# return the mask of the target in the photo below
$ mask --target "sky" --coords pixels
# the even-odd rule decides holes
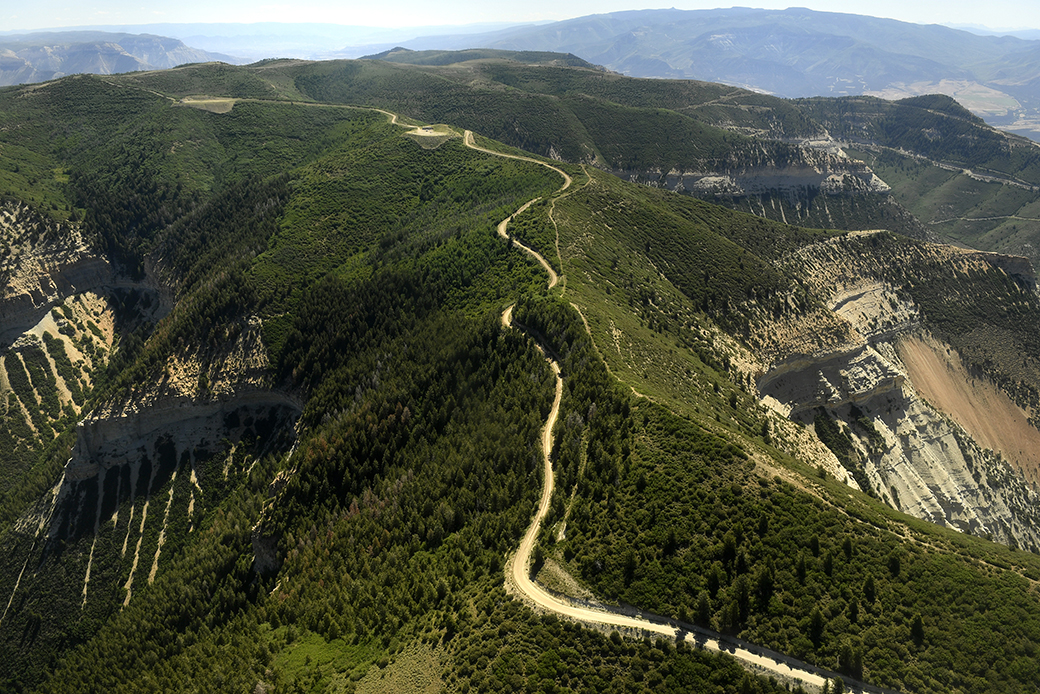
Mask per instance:
[[[0,32],[72,26],[166,23],[255,22],[320,22],[360,26],[391,27],[454,25],[471,23],[553,21],[593,14],[625,10],[673,7],[680,9],[706,9],[732,6],[704,0],[663,0],[659,4],[642,0],[475,0],[385,0],[377,3],[370,0],[182,0],[162,4],[141,0],[0,0]],[[891,18],[910,22],[955,25],[975,24],[995,29],[1040,29],[1040,2],[1030,0],[795,0],[794,5],[821,11],[831,11]],[[761,8],[780,9],[792,6],[792,2],[739,2],[733,3]]]

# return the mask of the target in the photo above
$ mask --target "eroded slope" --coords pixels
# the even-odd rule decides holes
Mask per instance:
[[[827,299],[836,316],[845,321],[861,339],[859,347],[804,357],[793,370],[787,362],[769,367],[758,383],[760,394],[786,416],[813,425],[820,437],[855,475],[860,487],[915,516],[1016,545],[1037,547],[1038,526],[1034,455],[1026,442],[1040,439],[1040,434],[1029,420],[1031,413],[1011,398],[1036,388],[1029,380],[1018,381],[1014,389],[1001,389],[996,382],[1003,375],[998,365],[975,364],[970,376],[955,348],[937,338],[948,325],[937,312],[934,293],[915,292],[911,267],[926,268],[961,280],[958,299],[968,305],[977,300],[969,288],[993,278],[1020,278],[1004,285],[1004,305],[1035,305],[1031,271],[1008,258],[938,246],[900,246],[894,258],[889,255],[894,249],[881,234],[806,246],[784,261]],[[902,264],[896,273],[885,262]]]

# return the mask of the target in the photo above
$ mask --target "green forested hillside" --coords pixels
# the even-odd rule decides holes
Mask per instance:
[[[934,95],[891,102],[865,97],[802,100],[806,114],[826,126],[833,136],[849,140],[851,154],[867,162],[893,189],[893,196],[927,226],[931,233],[940,238],[976,248],[1026,256],[1035,264],[1040,258],[1036,252],[1040,223],[1040,147],[1033,141],[990,128],[947,96]]]
[[[564,395],[552,442],[556,489],[535,560],[569,570],[567,587],[754,641],[853,679],[906,691],[1005,691],[1026,688],[1038,678],[1040,560],[1030,554],[954,533],[900,514],[774,446],[782,432],[757,401],[740,349],[776,350],[772,327],[826,314],[819,297],[780,260],[835,233],[796,228],[623,181],[581,164],[602,157],[661,164],[668,156],[734,157],[752,141],[680,115],[680,88],[723,97],[716,85],[645,85],[629,100],[658,99],[651,109],[623,103],[635,83],[593,71],[491,64],[478,68],[547,83],[542,94],[519,97],[503,79],[478,92],[439,72],[368,62],[309,64],[274,62],[242,68],[212,65],[109,78],[81,77],[0,93],[5,195],[78,225],[94,251],[119,269],[107,292],[147,288],[166,309],[113,324],[113,357],[78,386],[83,413],[65,417],[44,394],[75,365],[58,347],[21,351],[8,403],[35,401],[55,434],[50,448],[2,450],[5,474],[39,459],[33,475],[11,476],[0,535],[0,689],[15,691],[350,691],[383,686],[420,670],[433,688],[454,691],[785,691],[792,683],[749,674],[733,658],[638,634],[599,630],[532,609],[505,579],[504,568],[533,515],[542,481],[540,432],[553,401],[555,378],[539,347],[561,365]],[[507,230],[563,273],[559,287],[547,290],[544,271],[495,227],[533,199]],[[569,162],[543,166],[509,147],[550,144]],[[401,117],[448,123],[436,136],[405,132]],[[459,127],[508,140],[474,150]],[[191,108],[187,95],[231,108]],[[599,336],[623,332],[625,353]],[[502,311],[513,305],[514,329],[503,325]],[[1034,314],[1023,304],[1003,321]]]
[[[559,493],[551,520],[564,523],[543,536],[550,552],[601,597],[653,608],[656,612],[742,636],[868,681],[905,691],[1000,691],[1020,676],[1037,676],[1032,647],[1000,650],[1013,638],[1001,613],[1036,614],[1037,558],[1019,553],[1021,573],[977,572],[981,566],[1007,566],[1008,552],[953,533],[921,534],[924,524],[905,524],[888,508],[857,492],[839,502],[830,494],[845,487],[802,467],[810,482],[772,475],[759,450],[778,460],[764,411],[746,402],[742,374],[728,359],[705,358],[704,314],[739,335],[762,318],[742,310],[784,297],[780,283],[768,292],[769,272],[719,272],[720,276],[758,278],[754,288],[713,286],[714,273],[700,273],[700,267],[724,268],[726,256],[746,270],[815,240],[811,231],[765,228],[680,197],[645,190],[628,193],[605,176],[558,203],[563,223],[560,242],[570,301],[585,314],[579,318],[560,306],[556,330],[560,354],[586,338],[577,320],[587,319],[596,335],[616,335],[599,343],[612,370],[651,401],[607,390],[593,400],[565,402],[558,452]],[[1000,272],[953,278],[930,262],[905,263],[918,242],[882,236],[878,238],[841,238],[840,243],[863,247],[858,253],[920,297],[929,327],[958,345],[971,334],[1000,334],[1006,313],[995,296],[1016,296],[1014,311],[1034,311],[1038,305]],[[983,649],[1002,663],[992,669],[978,662],[959,669],[951,663]],[[731,249],[718,259],[700,243],[710,228],[720,249]],[[992,353],[973,362],[997,371],[1009,367]],[[1033,388],[1020,376],[1007,379],[1009,392]],[[631,416],[617,417],[610,401],[629,402]],[[594,246],[582,243],[590,226],[602,229]],[[954,298],[970,291],[978,300],[973,309]],[[983,609],[975,596],[992,595],[993,606]],[[721,312],[705,294],[729,300]],[[1035,325],[1037,317],[1018,316],[1021,325]],[[654,235],[667,229],[668,243]],[[903,264],[880,261],[900,256]],[[811,311],[811,304],[786,309]]]

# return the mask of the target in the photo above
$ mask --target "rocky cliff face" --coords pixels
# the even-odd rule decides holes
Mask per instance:
[[[922,368],[909,369],[904,361],[907,343],[926,343],[943,355],[953,354],[951,348],[934,339],[921,324],[918,308],[891,286],[874,278],[840,253],[833,241],[803,249],[792,262],[828,301],[828,307],[858,339],[811,354],[796,353],[774,361],[757,381],[761,401],[785,416],[813,427],[821,417],[831,419],[851,448],[844,462],[867,492],[916,517],[1024,548],[1040,548],[1040,497],[1024,473],[1036,465],[1023,454],[1029,445],[1008,445],[1003,453],[994,452],[992,440],[981,442],[979,433],[989,418],[1008,419],[1017,406],[995,387],[987,395],[1002,406],[972,406],[971,399],[981,397],[981,384],[960,388],[957,381],[970,377],[951,368],[932,368],[929,373],[943,393],[952,389],[962,399],[925,400],[915,380],[923,381]],[[1032,269],[1013,258],[935,247],[936,258],[949,257],[961,263],[984,263],[1015,273],[1028,282]],[[1027,413],[1021,412],[1022,425],[1013,431],[1005,426],[996,438],[1040,441],[1040,434],[1027,423]],[[963,415],[972,411],[974,420]]]
[[[247,317],[228,325],[212,344],[185,345],[155,367],[155,373],[85,413],[94,379],[107,368],[122,339],[140,327],[154,324],[171,309],[176,289],[160,271],[161,263],[149,262],[146,283],[131,283],[118,276],[106,260],[93,253],[74,225],[50,222],[23,205],[0,207],[0,269],[5,282],[0,301],[0,396],[9,437],[30,447],[44,447],[77,416],[76,441],[56,486],[24,511],[10,538],[26,556],[24,564],[62,557],[57,565],[73,580],[82,580],[82,606],[100,592],[120,590],[99,567],[122,561],[132,568],[118,579],[127,605],[136,586],[153,581],[164,559],[163,546],[168,539],[183,540],[226,489],[246,479],[259,459],[286,451],[294,443],[301,404],[293,395],[271,388],[269,362],[259,319]],[[34,575],[21,584],[21,590],[31,593]]]
[[[887,228],[915,238],[931,239],[934,235],[890,195],[890,187],[865,164],[847,156],[837,142],[824,140],[809,142],[777,143],[783,150],[781,155],[766,148],[750,156],[724,161],[703,162],[675,170],[614,170],[614,174],[627,180],[665,188],[779,222],[812,228],[861,229]]]
[[[295,425],[302,403],[288,394],[270,389],[267,384],[268,362],[258,319],[242,320],[237,339],[213,353],[200,351],[171,358],[159,379],[133,393],[99,407],[77,425],[77,439],[65,469],[48,533],[51,538],[67,539],[87,534],[100,522],[107,522],[122,504],[169,487],[178,474],[190,475],[194,488],[200,492],[228,477],[233,463],[288,449],[295,437]]]
[[[10,346],[17,337],[38,323],[49,310],[71,296],[97,290],[114,282],[112,266],[88,247],[77,227],[66,223],[57,223],[42,217],[26,206],[18,203],[8,203],[0,207],[0,241],[5,245],[6,256],[0,256],[0,277],[5,281],[0,296],[0,348]]]
[[[666,171],[614,171],[615,175],[631,180],[680,192],[703,196],[741,197],[777,193],[802,197],[807,191],[827,195],[888,193],[891,189],[862,162],[851,159],[841,149],[829,150],[799,147],[793,149],[794,155],[779,159],[764,156],[756,160],[741,159],[728,162],[713,162],[710,167]]]
[[[972,252],[968,251],[967,255],[974,257],[983,262],[999,269],[1022,282],[1036,288],[1036,278],[1035,271],[1030,260],[1026,257],[986,252]]]
[[[235,442],[247,431],[257,436],[253,422],[273,415],[292,432],[292,426],[303,405],[290,395],[267,388],[268,358],[262,339],[260,321],[254,318],[243,321],[237,339],[214,354],[198,353],[171,358],[158,380],[125,399],[103,405],[78,424],[76,445],[64,471],[67,482],[77,482],[95,476],[103,469],[134,463],[142,452],[152,450],[160,440],[171,440],[179,448],[198,448],[213,450]]]
[[[65,468],[65,483],[76,483],[98,475],[102,470],[137,463],[143,455],[154,457],[162,441],[173,441],[176,448],[215,451],[241,438],[247,431],[257,435],[252,423],[269,415],[271,411],[282,411],[291,421],[299,412],[299,404],[284,395],[256,391],[225,399],[216,399],[198,402],[187,399],[172,398],[154,403],[147,408],[125,412],[94,415],[78,423],[76,444]]]
[[[5,280],[0,299],[0,392],[18,407],[10,416],[19,416],[45,441],[54,435],[47,429],[68,407],[78,413],[83,400],[74,394],[90,387],[91,373],[103,368],[118,338],[119,320],[131,329],[141,320],[155,321],[169,309],[171,292],[153,289],[157,279],[138,287],[119,278],[108,261],[91,250],[75,224],[56,222],[17,202],[0,206],[0,274]],[[237,327],[237,337],[221,347],[212,347],[173,357],[154,381],[97,408],[77,425],[77,440],[64,472],[49,533],[63,535],[95,525],[84,510],[105,504],[105,480],[113,469],[120,475],[154,477],[157,461],[176,469],[185,454],[190,461],[217,453],[241,441],[290,436],[301,406],[295,399],[268,388],[268,361],[258,320],[250,318]],[[12,386],[9,369],[24,373],[32,360],[36,369],[50,370],[53,393],[39,390],[45,383],[33,376],[31,388]],[[49,398],[64,409],[40,414]],[[138,486],[127,481],[123,494],[135,495]],[[109,489],[112,504],[119,494]]]

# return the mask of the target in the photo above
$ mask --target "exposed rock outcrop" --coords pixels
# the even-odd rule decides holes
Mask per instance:
[[[980,260],[1000,269],[1010,276],[1028,284],[1035,289],[1036,285],[1036,275],[1031,262],[1027,257],[980,251],[968,252],[971,254],[977,256]]]
[[[869,266],[879,259],[844,257],[840,240],[830,240],[801,249],[793,263],[818,294],[828,298],[828,307],[858,339],[812,354],[795,353],[774,361],[757,382],[762,402],[788,417],[812,425],[820,416],[833,420],[853,448],[845,462],[867,492],[916,517],[1024,548],[1040,548],[1040,496],[1008,460],[992,452],[967,427],[1004,432],[1006,427],[974,421],[989,416],[1005,418],[1017,406],[994,386],[987,397],[1001,399],[1002,408],[967,405],[942,409],[923,398],[901,356],[901,346],[906,340],[924,341],[955,361],[954,350],[931,337],[922,326],[918,309],[908,297],[880,280]],[[935,246],[930,260],[968,268],[995,267],[1027,283],[1033,271],[1025,259]],[[964,369],[933,368],[930,375],[939,381],[970,378]],[[977,396],[978,387],[949,385],[964,400]],[[1022,427],[1029,428],[1027,414],[1021,413]],[[963,415],[972,412],[971,422]]]
[[[167,438],[181,445],[213,447],[226,438],[234,442],[233,432],[243,427],[242,422],[260,418],[273,411],[299,414],[303,405],[293,396],[267,388],[268,359],[262,338],[260,320],[253,318],[242,321],[237,339],[214,353],[203,353],[171,358],[161,378],[124,399],[102,406],[77,426],[77,440],[65,474],[68,481],[79,481],[97,474],[100,469],[126,464],[136,459],[141,448],[160,438]]]
[[[112,266],[89,248],[76,226],[47,219],[23,204],[8,203],[0,206],[0,237],[10,248],[9,255],[0,262],[0,278],[6,279],[0,294],[0,349],[7,346],[41,320],[50,309],[70,296],[96,290],[113,282]]]
[[[282,562],[278,549],[279,540],[277,536],[263,534],[258,526],[253,529],[251,537],[254,559],[254,570],[259,574],[267,576],[275,574],[280,569]]]
[[[758,390],[762,396],[771,396],[775,401],[787,404],[788,409],[781,412],[792,419],[811,418],[811,412],[822,407],[834,409],[852,404],[861,405],[869,400],[900,390],[906,379],[905,374],[896,369],[873,348],[865,346],[851,352],[833,354],[824,361],[805,360],[789,366],[783,373],[771,372]]]
[[[187,464],[194,470],[196,462],[226,455],[237,446],[247,444],[256,456],[288,449],[295,438],[295,424],[303,406],[294,396],[268,388],[268,360],[261,336],[261,325],[258,319],[245,319],[237,328],[237,337],[223,347],[170,358],[160,378],[99,408],[77,425],[77,439],[65,468],[59,510],[49,532],[54,536],[64,536],[87,531],[84,510],[104,505],[102,519],[107,518],[121,501],[160,488],[177,469]],[[200,473],[203,485],[213,483]],[[120,483],[104,482],[109,479],[119,479]]]
[[[830,195],[887,193],[891,190],[865,163],[848,158],[841,150],[832,152],[808,148],[797,148],[797,154],[788,161],[763,161],[754,166],[742,162],[716,162],[710,168],[661,171],[616,170],[612,172],[622,178],[679,192],[686,192],[701,196],[705,195],[738,197],[774,193],[803,195],[808,191]]]
[[[282,410],[298,414],[300,407],[294,400],[278,393],[256,391],[232,398],[200,402],[174,398],[154,403],[148,408],[115,416],[92,417],[77,424],[77,439],[70,459],[65,468],[65,478],[68,483],[78,482],[97,475],[103,469],[135,463],[142,455],[152,453],[158,440],[176,441],[179,448],[188,447],[214,450],[223,445],[223,440],[236,443],[235,433],[251,429],[253,421],[266,418],[273,411]]]

